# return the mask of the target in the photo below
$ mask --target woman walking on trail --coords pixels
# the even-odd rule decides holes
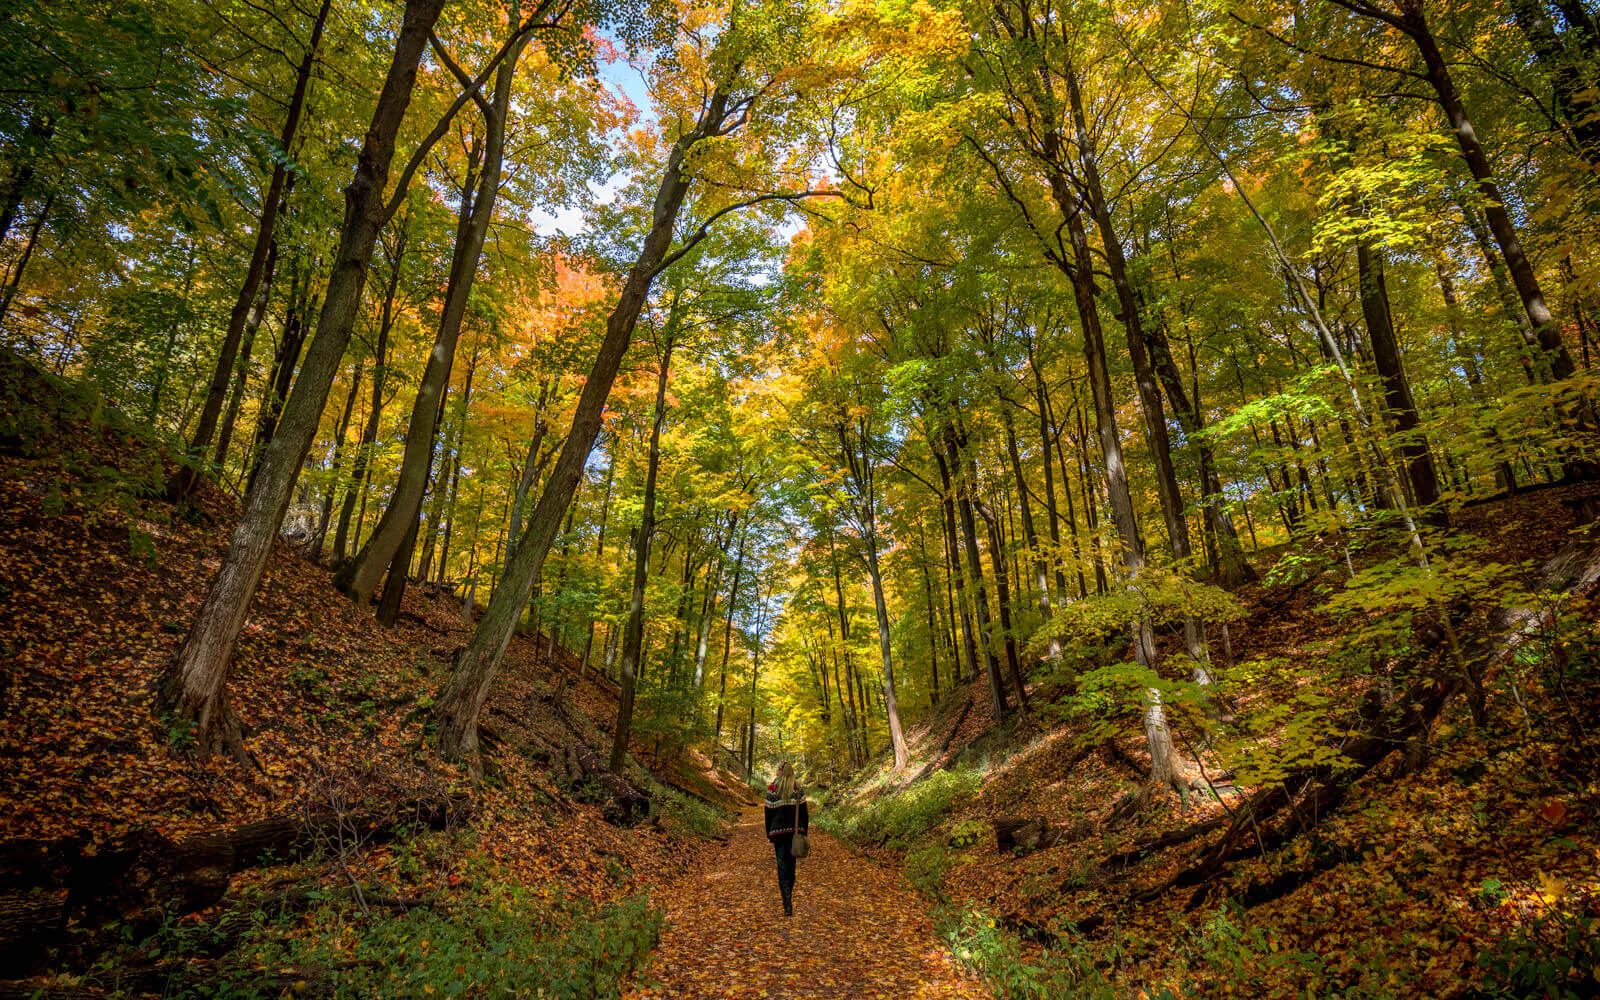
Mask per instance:
[[[765,801],[765,822],[766,832],[775,849],[779,885],[785,916],[793,916],[792,895],[796,872],[795,837],[804,838],[808,833],[808,811],[803,788],[796,784],[792,762],[785,761],[780,764],[776,779],[768,785]]]

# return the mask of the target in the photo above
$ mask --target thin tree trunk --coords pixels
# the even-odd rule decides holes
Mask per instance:
[[[1400,438],[1399,451],[1406,460],[1410,484],[1417,503],[1425,509],[1424,517],[1439,528],[1449,527],[1448,512],[1440,505],[1440,488],[1431,453],[1420,429],[1420,420],[1403,367],[1390,311],[1381,258],[1365,239],[1357,242],[1358,275],[1361,306],[1376,366],[1384,388],[1385,400]]]
[[[394,319],[394,306],[401,268],[409,238],[409,214],[401,220],[392,252],[386,252],[390,266],[389,280],[386,285],[373,361],[373,383],[370,406],[358,449],[352,475],[353,484],[364,494],[382,415],[387,372],[387,346]],[[342,566],[348,554],[347,537],[351,519],[356,507],[357,493],[355,487],[346,496],[335,533],[333,561],[336,572]]]
[[[384,628],[391,628],[397,620],[411,572],[412,563],[421,523],[420,516],[413,516],[407,532],[391,560],[377,604],[375,618]],[[433,473],[435,453],[434,448],[430,446],[424,471],[425,487],[430,481],[437,490],[437,478]],[[438,412],[435,416],[434,425],[438,427],[448,398],[447,394],[438,400]]]
[[[518,46],[498,71],[493,109],[489,116],[488,137],[481,148],[475,141],[468,157],[467,174],[461,189],[456,240],[438,328],[420,381],[407,427],[399,477],[382,516],[358,554],[341,568],[334,581],[359,608],[365,606],[420,510],[429,472],[425,465],[435,448],[438,431],[439,400],[445,395],[481,251],[498,192],[507,112]],[[481,155],[481,176],[477,173]]]
[[[1029,498],[1029,491],[1022,467],[1013,420],[1006,401],[1002,401],[1003,423],[1009,460],[1018,489],[1018,496],[1025,545],[1033,557],[1038,605],[1042,620],[1047,627],[1052,615],[1049,566],[1039,546]],[[1060,638],[1052,629],[1048,637],[1048,653],[1052,662],[1059,662],[1062,652]],[[1045,451],[1045,466],[1049,467],[1049,452]]]
[[[959,489],[958,502],[968,573],[974,584],[974,600],[978,633],[982,641],[982,649],[996,722],[1002,719],[1009,710],[1001,669],[993,648],[992,628],[977,543],[972,499],[969,495],[972,483],[962,483]],[[947,459],[953,471],[961,468],[956,433],[947,426],[945,433]]]
[[[278,250],[276,240],[270,250],[263,278],[245,328],[239,352],[228,403],[218,431],[213,461],[220,474],[225,466],[239,411],[248,385],[253,347],[261,324],[270,302]]]
[[[955,504],[950,469],[941,451],[930,438],[929,446],[939,470],[942,489],[941,504],[945,529],[947,558],[955,594],[955,602],[960,610],[960,622],[966,666],[963,680],[970,682],[978,676],[977,642],[965,592],[965,573],[958,554],[958,538],[956,525]]]
[[[624,635],[621,662],[621,689],[609,763],[610,770],[620,777],[623,773],[634,708],[636,675],[641,659],[643,607],[652,540],[655,530],[655,502],[660,456],[660,437],[666,409],[666,395],[674,337],[678,323],[678,301],[675,295],[672,307],[673,314],[668,320],[657,383],[640,525],[638,530],[630,607]]]
[[[994,567],[998,604],[1007,657],[1008,672],[1016,694],[1019,714],[1025,717],[1027,708],[1025,682],[1022,674],[1009,610],[1011,603],[1004,552],[1003,539],[997,517],[984,503],[976,502],[974,506],[986,524],[991,560]]]
[[[724,646],[721,661],[716,720],[714,732],[713,745],[719,744],[724,718],[727,670],[731,649],[731,638],[733,621],[744,561],[745,546],[749,522],[747,520],[741,531],[726,615]]]
[[[339,481],[338,473],[341,468],[344,442],[352,416],[363,373],[359,360],[353,368],[351,385],[334,440],[330,466],[330,479],[319,517],[318,525],[309,549],[312,561],[320,561],[321,550],[329,524]]]
[[[285,155],[274,157],[275,164],[262,200],[254,244],[243,282],[236,297],[194,435],[190,441],[187,458],[168,485],[169,495],[175,499],[188,495],[193,490],[217,425],[246,324],[267,270],[266,265],[274,244],[276,223],[287,177],[287,156],[297,134],[331,2],[323,0],[314,21],[308,44],[297,70],[295,82],[279,137],[279,151]]]

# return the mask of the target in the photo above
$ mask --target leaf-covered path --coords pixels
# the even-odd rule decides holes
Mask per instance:
[[[726,849],[667,890],[661,899],[670,921],[647,977],[657,981],[628,993],[629,999],[732,997],[799,998],[985,998],[990,995],[964,973],[940,946],[922,900],[892,877],[828,836],[813,832],[811,856],[799,862],[794,917],[784,918],[776,884],[774,853],[764,834],[759,809],[741,815]]]

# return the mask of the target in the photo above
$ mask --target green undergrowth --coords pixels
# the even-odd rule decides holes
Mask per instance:
[[[903,851],[945,821],[956,804],[975,795],[982,781],[982,772],[975,768],[936,772],[906,789],[853,800],[821,811],[815,821],[820,830],[848,841],[883,845]]]
[[[944,839],[926,838],[904,856],[905,881],[932,901],[937,932],[955,959],[979,976],[999,1000],[1116,1000],[1136,996],[1149,1000],[1258,995],[1265,980],[1299,982],[1303,1000],[1385,1000],[1418,995],[1414,974],[1405,970],[1410,945],[1405,939],[1370,938],[1348,946],[1366,973],[1353,982],[1336,954],[1327,956],[1286,946],[1273,927],[1251,922],[1250,914],[1233,901],[1205,911],[1178,915],[1159,945],[1163,958],[1160,982],[1134,983],[1148,964],[1150,945],[1114,928],[1092,939],[1059,922],[1028,928],[1007,924],[985,910],[955,904],[944,890],[944,877],[957,859]],[[1600,994],[1600,919],[1559,910],[1485,948],[1476,958],[1483,982],[1458,1000],[1587,1000]]]
[[[644,966],[662,931],[665,919],[642,893],[604,906],[560,894],[546,895],[503,881],[492,881],[449,895],[437,906],[417,906],[401,913],[376,909],[366,914],[348,900],[324,900],[307,913],[255,916],[224,965],[200,982],[176,975],[163,995],[174,998],[256,1000],[303,994],[340,998],[535,997],[556,1000],[602,1000],[619,996],[622,982]],[[198,928],[164,935],[173,952],[180,955],[205,942],[183,939],[215,932]]]
[[[731,817],[726,811],[677,789],[657,782],[652,782],[651,793],[658,815],[669,824],[701,837],[716,837],[722,834]]]

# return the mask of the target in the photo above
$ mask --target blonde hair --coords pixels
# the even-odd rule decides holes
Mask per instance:
[[[793,798],[796,785],[792,762],[785,760],[779,766],[776,780],[778,800],[787,801]]]

